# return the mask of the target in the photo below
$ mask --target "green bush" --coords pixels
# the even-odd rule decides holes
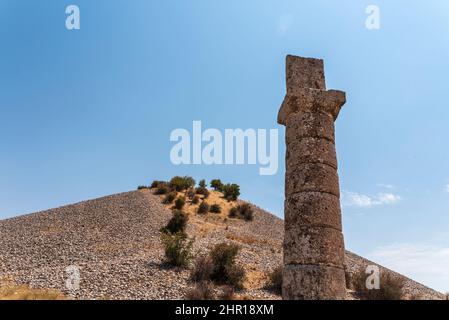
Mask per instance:
[[[209,197],[209,190],[206,188],[202,188],[200,187],[196,189],[196,194],[199,194],[204,196],[204,200],[205,199]]]
[[[222,190],[225,200],[226,199],[229,201],[233,201],[237,200],[240,194],[240,189],[239,185],[235,184],[225,184],[227,185],[223,185]]]
[[[194,196],[191,202],[193,203],[191,204],[198,204],[200,199],[198,196]]]
[[[196,193],[195,189],[193,188],[189,188],[186,192],[187,199],[188,197],[191,200],[195,197]]]
[[[404,295],[403,289],[404,285],[404,281],[403,279],[386,272],[380,272],[380,285],[379,289],[368,289],[366,286],[366,280],[369,275],[365,273],[365,271],[362,267],[359,271],[352,275],[352,278],[349,282],[354,289],[357,296],[362,300],[401,300]]]
[[[269,275],[268,289],[269,289],[278,294],[282,293],[283,273],[283,266],[279,266],[273,270]]]
[[[175,201],[175,208],[179,210],[182,210],[184,206],[186,201],[185,197],[181,196],[182,197],[178,197]]]
[[[166,194],[170,191],[167,185],[163,184],[159,184],[156,188],[155,192],[153,193],[156,195],[162,195]]]
[[[193,240],[188,240],[185,234],[180,232],[180,233],[171,234],[169,233],[162,233],[161,238],[164,245],[165,257],[166,263],[167,263],[173,266],[183,267],[187,267],[191,260],[192,256],[192,252]]]
[[[207,185],[205,180],[203,178],[201,181],[200,179],[199,186],[201,188],[207,188]]]
[[[215,280],[224,280],[227,275],[227,268],[235,264],[235,260],[237,255],[239,251],[239,247],[235,244],[219,243],[210,251],[210,256],[214,265],[214,268],[212,276]]]
[[[164,204],[169,204],[173,203],[174,199],[175,201],[176,196],[176,192],[171,192],[167,194],[166,194],[163,201]]]
[[[212,204],[210,207],[210,212],[213,213],[221,213],[222,210],[220,205],[218,204]]]
[[[243,268],[235,264],[236,257],[239,251],[239,247],[234,244],[220,243],[215,246],[210,252],[210,257],[214,266],[213,271],[211,275],[211,279],[216,282],[222,284],[227,284],[232,286],[237,289],[241,289],[245,278],[245,272]]]
[[[188,216],[183,212],[179,210],[173,210],[173,215],[171,219],[170,219],[165,227],[160,230],[161,232],[174,234],[177,233],[184,233],[187,225],[188,220]]]
[[[243,219],[247,221],[252,221],[254,218],[254,211],[252,207],[252,206],[247,203],[243,203],[245,204],[241,204],[236,207],[231,208],[228,214],[229,218],[236,218]]]
[[[213,179],[210,184],[212,188],[216,191],[222,191],[223,185],[223,184],[220,179]]]
[[[252,206],[247,203],[245,203],[237,206],[237,210],[238,210],[240,215],[244,220],[248,221],[252,221],[254,218],[254,212]]]
[[[245,271],[242,266],[236,265],[232,265],[227,268],[227,277],[226,282],[227,284],[232,286],[236,289],[241,290],[239,289],[243,289],[243,283],[245,279]]]
[[[191,272],[190,279],[195,282],[198,282],[210,280],[214,267],[214,266],[210,257],[208,256],[201,256],[195,260],[194,266]]]
[[[206,202],[204,201],[199,205],[197,213],[200,214],[207,214],[209,212],[210,208],[209,204]]]
[[[167,185],[167,182],[163,181],[155,180],[151,183],[150,188],[156,188],[160,186],[161,185]]]
[[[230,208],[228,216],[231,218],[237,218],[239,213],[238,212],[237,208],[235,207],[231,207],[233,208]]]
[[[143,185],[137,187],[139,188],[136,189],[140,190],[147,189],[149,188],[146,186],[141,186]]]
[[[182,177],[178,176],[174,176],[170,181],[169,184],[170,188],[179,192],[182,191],[186,190],[195,186],[195,181],[192,177],[186,176]]]
[[[195,287],[191,289],[187,292],[185,296],[186,300],[214,300],[214,292],[212,284],[204,281],[205,282],[200,282],[195,284]]]

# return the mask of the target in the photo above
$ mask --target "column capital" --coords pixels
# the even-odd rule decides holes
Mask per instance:
[[[341,108],[346,102],[345,92],[336,90],[326,90],[323,59],[304,58],[296,56],[288,55],[286,58],[286,82],[287,92],[278,114],[278,123],[285,125],[288,116],[292,113],[300,111],[309,111],[324,112],[330,114],[335,120],[337,117]]]
[[[296,89],[295,95],[286,95],[279,111],[278,116],[278,123],[284,125],[286,124],[287,117],[291,114],[299,111],[324,112],[330,114],[336,121],[340,110],[346,101],[346,96],[345,92],[336,90],[330,90],[326,91],[314,89]]]

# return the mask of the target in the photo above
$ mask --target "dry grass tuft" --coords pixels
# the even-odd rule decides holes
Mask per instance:
[[[26,286],[12,286],[8,285],[0,287],[0,300],[65,300],[66,298],[62,293],[57,290],[51,289],[36,289],[30,288]]]

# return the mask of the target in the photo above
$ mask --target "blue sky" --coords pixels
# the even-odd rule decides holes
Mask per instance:
[[[346,91],[348,100],[337,121],[336,130],[341,183],[345,241],[348,249],[371,258],[438,289],[449,291],[449,263],[449,150],[447,146],[449,111],[446,94],[449,90],[449,3],[439,0],[353,1],[349,4],[330,0],[286,1],[116,1],[96,0],[50,1],[0,0],[0,153],[0,219],[133,189],[154,179],[164,179],[179,174],[209,179],[216,178],[241,184],[243,197],[282,217],[284,169],[283,127],[276,125],[276,116],[285,93],[284,66],[286,54],[325,58],[327,87]],[[193,120],[201,120],[204,128],[279,128],[280,166],[277,176],[259,176],[257,166],[173,166],[170,161],[170,132],[177,128],[191,128]],[[71,4],[79,5],[81,13],[81,30],[68,31],[65,27],[65,7]],[[366,7],[372,4],[380,6],[381,26],[379,30],[365,29]]]

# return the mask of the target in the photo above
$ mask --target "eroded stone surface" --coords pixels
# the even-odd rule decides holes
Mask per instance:
[[[325,112],[332,116],[335,120],[338,116],[340,110],[346,101],[346,97],[344,92],[335,90],[324,91],[315,89],[301,89],[296,89],[295,95],[287,95],[282,103],[281,108],[278,114],[278,124],[285,124],[290,114],[300,111],[307,111],[314,112],[318,110],[322,112]]]
[[[305,225],[318,227],[320,226],[333,228],[341,231],[342,229],[339,200],[336,196],[330,194],[317,192],[304,192],[291,195],[286,199],[284,217],[287,222],[288,220],[290,226],[300,227]]]
[[[339,199],[340,195],[334,132],[334,122],[346,100],[345,92],[333,90],[326,91],[323,60],[287,56],[287,93],[278,114],[278,123],[286,125],[286,139],[285,220],[283,294],[283,299],[341,299],[345,298],[344,249],[344,242],[341,230],[341,215]]]
[[[337,162],[335,146],[333,142],[323,138],[307,138],[297,139],[289,141],[289,136],[286,141],[289,146],[286,155],[287,167],[292,168],[305,163],[312,163],[316,162],[328,165],[337,170]]]
[[[341,286],[341,283],[345,283],[345,274],[343,268],[338,268],[326,266],[302,265],[285,265],[283,273],[283,299],[292,300],[307,300],[314,299],[319,300],[344,299],[346,293],[345,286]]]
[[[324,68],[324,62],[322,59],[306,58],[299,57],[291,55],[286,56],[286,77],[287,95],[294,95],[298,88],[313,88],[322,90],[326,90]]]
[[[288,117],[286,124],[286,141],[290,141],[299,140],[305,137],[312,137],[323,138],[327,139],[331,141],[335,141],[334,131],[335,133],[334,124],[334,119],[328,114],[321,112],[304,112],[300,111],[292,114]]]
[[[288,249],[284,249],[284,264],[300,264],[323,265],[331,265],[337,267],[342,267],[342,261],[344,261],[344,257],[343,236],[340,230],[324,227],[312,227],[304,225],[302,226],[288,224],[285,228],[285,232],[284,247]]]
[[[310,192],[308,191],[329,193],[339,197],[340,193],[339,188],[339,183],[337,171],[334,168],[324,164],[316,163],[312,163],[300,164],[293,167],[289,167],[289,163],[287,160],[286,178],[285,187],[286,195],[291,195],[300,192]]]

